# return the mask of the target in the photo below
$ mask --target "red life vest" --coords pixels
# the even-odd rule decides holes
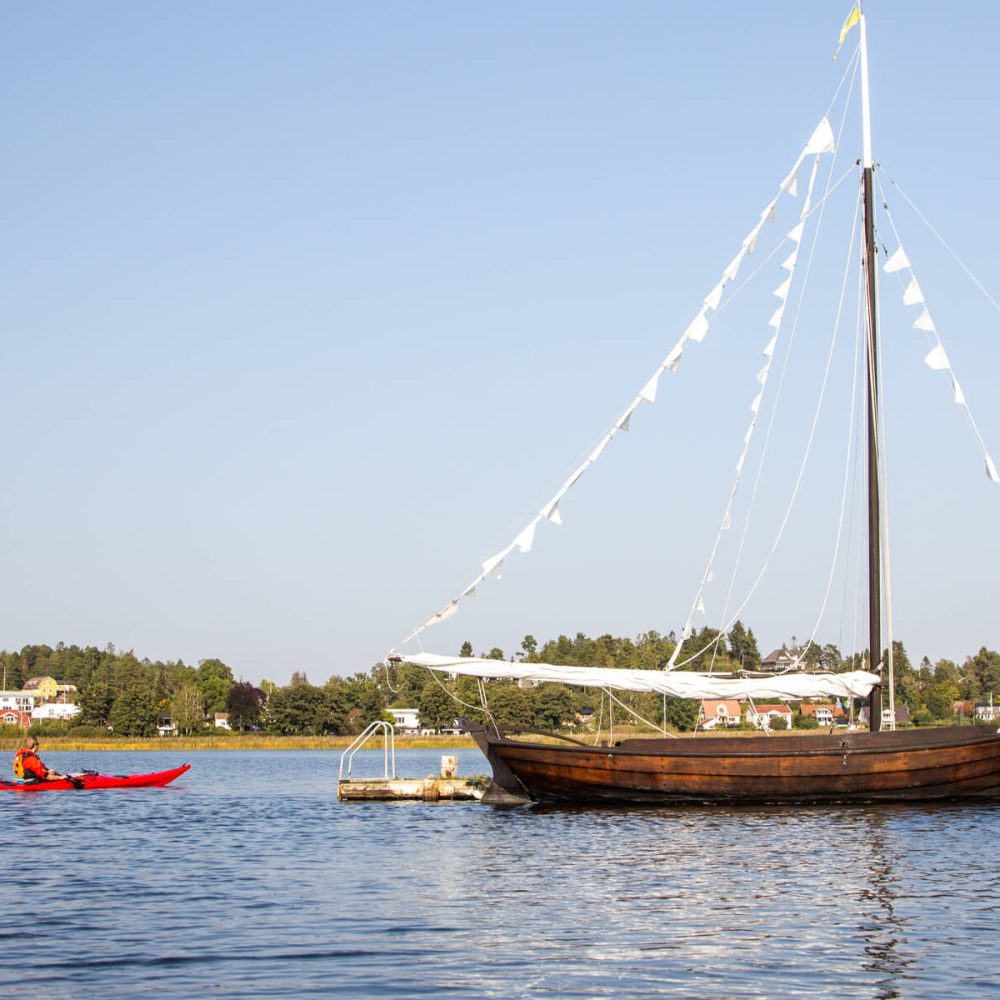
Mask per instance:
[[[16,753],[13,766],[15,776],[21,778],[45,780],[49,771],[34,751],[26,748],[20,748]]]

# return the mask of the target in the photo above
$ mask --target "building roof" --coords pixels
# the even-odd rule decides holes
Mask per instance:
[[[56,681],[50,676],[44,675],[30,678],[25,682],[24,687],[25,690],[39,689],[44,681]]]
[[[707,717],[712,716],[712,717],[720,715],[718,708],[723,705],[726,709],[726,714],[732,716],[737,716],[741,715],[741,707],[738,699],[727,699],[717,700],[707,699],[702,701],[702,711]]]
[[[845,714],[842,708],[838,708],[836,705],[827,703],[819,704],[809,704],[803,703],[801,706],[801,714],[815,717],[817,710],[828,710],[834,716],[840,716]]]
[[[784,714],[792,714],[790,707],[784,704],[759,704],[754,707],[758,715],[774,712],[778,712]]]

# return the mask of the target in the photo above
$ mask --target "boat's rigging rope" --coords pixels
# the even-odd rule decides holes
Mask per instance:
[[[959,265],[978,289],[993,306],[1000,313],[1000,304],[940,234],[895,180],[887,177],[888,181],[899,193],[935,237]],[[895,233],[896,227],[887,204],[883,205]],[[880,183],[880,190],[885,204],[885,192]]]
[[[712,665],[714,669],[715,653],[725,634],[735,623],[755,592],[779,543],[797,494],[797,490],[808,455],[807,451],[799,472],[799,478],[777,538],[755,582],[727,625],[727,615],[741,558],[748,534],[751,517],[762,476],[769,444],[773,429],[804,300],[806,293],[828,199],[846,178],[855,171],[853,165],[840,176],[835,183],[831,183],[855,80],[853,75],[837,133],[836,147],[827,180],[826,190],[815,206],[803,212],[803,220],[808,219],[818,209],[819,214],[804,275],[781,372],[760,457],[727,594],[722,617],[723,626],[714,638],[695,654],[675,666],[680,668],[693,662],[710,649],[713,651]],[[734,297],[780,250],[787,240],[782,242],[734,292],[726,302],[731,302]],[[854,227],[858,224],[856,208]],[[818,409],[813,427],[818,417]]]
[[[829,576],[820,609],[812,631],[802,648],[801,659],[813,644],[825,614],[836,573],[840,552],[850,479],[851,461],[855,454],[855,430],[856,396],[858,389],[858,378],[860,339],[860,327],[857,327],[855,338],[855,352],[852,367],[852,387],[850,395],[850,416],[847,442],[845,452],[843,482],[836,536]],[[856,208],[849,250],[835,323],[835,330],[839,329],[857,234],[860,201]],[[836,333],[831,344],[831,355],[836,339]],[[862,278],[859,270],[858,281]]]
[[[975,437],[984,455],[989,455],[989,450],[983,436],[968,404],[964,397],[961,405]],[[997,307],[996,302],[951,249],[930,225],[911,202],[911,206],[954,257],[987,298]],[[883,206],[898,245],[903,245],[891,211],[887,202],[884,188],[880,184],[880,191],[883,201]],[[933,332],[933,339],[928,332],[927,342],[933,346],[943,346],[940,336],[935,328]],[[905,194],[894,181],[890,181],[902,195],[909,202]],[[901,287],[903,280],[901,272],[897,279]],[[949,360],[949,370],[954,378],[954,371]]]
[[[837,321],[834,326],[825,369],[809,434],[800,466],[785,512],[770,550],[765,558],[758,574],[746,596],[734,613],[731,619],[714,639],[699,652],[679,666],[689,663],[718,642],[722,633],[727,632],[738,619],[760,584],[780,543],[786,528],[800,488],[812,449],[832,366],[833,351],[839,326],[840,311],[843,301],[843,292],[838,312]],[[857,222],[857,215],[855,215],[855,227]],[[803,286],[803,295],[805,290],[805,280]]]

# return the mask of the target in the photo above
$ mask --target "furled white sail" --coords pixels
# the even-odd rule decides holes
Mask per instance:
[[[426,653],[401,656],[402,661],[441,672],[464,676],[563,683],[582,687],[656,693],[690,699],[773,699],[791,701],[819,697],[865,698],[880,681],[879,675],[865,671],[838,673],[795,673],[748,677],[681,671],[599,668],[531,663],[512,663],[500,660],[443,656]]]

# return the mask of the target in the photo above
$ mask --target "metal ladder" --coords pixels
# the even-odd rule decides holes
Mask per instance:
[[[341,755],[338,781],[344,781],[344,773],[345,761],[347,766],[347,780],[351,781],[351,771],[354,755],[373,737],[380,733],[384,736],[384,777],[386,781],[396,778],[394,726],[383,720],[375,720],[367,726]]]

